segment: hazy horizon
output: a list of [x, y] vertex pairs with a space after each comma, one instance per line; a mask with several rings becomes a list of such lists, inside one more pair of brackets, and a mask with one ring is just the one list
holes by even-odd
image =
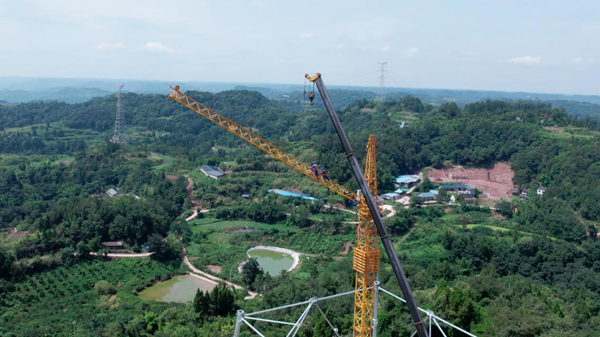
[[[9, 88], [2, 84], [2, 79], [52, 80], [85, 81], [92, 81], [115, 82], [110, 84], [115, 87], [121, 84], [125, 84], [124, 91], [127, 92], [127, 88], [126, 84], [129, 82], [152, 83], [163, 83], [167, 85], [175, 85], [184, 83], [202, 83], [222, 85], [245, 85], [258, 88], [263, 87], [278, 86], [301, 87], [304, 85], [297, 83], [252, 82], [226, 81], [205, 81], [201, 80], [179, 81], [174, 81], [151, 79], [119, 78], [56, 77], [0, 76], [0, 89], [7, 90], [29, 90], [23, 86], [15, 89]], [[600, 94], [585, 94], [557, 92], [542, 92], [507, 90], [491, 90], [483, 88], [478, 89], [456, 88], [428, 87], [388, 87], [384, 87], [391, 92], [400, 92], [403, 90], [437, 90], [460, 91], [511, 93], [551, 95], [578, 96], [591, 96], [600, 97]], [[327, 87], [352, 90], [370, 89], [375, 92], [380, 88], [377, 86], [339, 85], [326, 83]], [[43, 89], [57, 89], [69, 87], [70, 86], [48, 86]], [[92, 87], [87, 87], [82, 84], [76, 84], [82, 88], [94, 88]], [[166, 88], [165, 91], [170, 91]], [[107, 89], [98, 88], [103, 90]]]
[[599, 93], [600, 63], [600, 47], [594, 42], [600, 39], [600, 2], [587, 0], [570, 3], [562, 1], [533, 1], [475, 2], [471, 1], [383, 2], [347, 1], [342, 3], [311, 1], [301, 3], [264, 0], [211, 2], [183, 0], [175, 7], [166, 2], [151, 0], [141, 3], [112, 0], [87, 2], [64, 0], [51, 3], [39, 0], [0, 4], [0, 29], [11, 34], [0, 34], [0, 63], [3, 76], [51, 78], [132, 79], [179, 82], [270, 83], [303, 84], [305, 73], [322, 73], [328, 85], [379, 87], [379, 62], [388, 62], [386, 70], [386, 86], [404, 88], [442, 88], [452, 90], [472, 90], [595, 95]]

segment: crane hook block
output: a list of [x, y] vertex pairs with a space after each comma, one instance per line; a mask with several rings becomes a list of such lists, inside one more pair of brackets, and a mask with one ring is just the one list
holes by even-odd
[[315, 95], [313, 91], [312, 91], [308, 93], [309, 103], [310, 106], [314, 105], [313, 104], [314, 97]]

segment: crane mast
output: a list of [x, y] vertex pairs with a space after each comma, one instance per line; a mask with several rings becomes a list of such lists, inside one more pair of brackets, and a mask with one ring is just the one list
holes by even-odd
[[[377, 228], [374, 224], [372, 216], [366, 203], [364, 193], [361, 193], [358, 208], [359, 219], [356, 230], [357, 236], [356, 246], [353, 253], [353, 268], [356, 273], [355, 282], [353, 336], [361, 336], [369, 337], [373, 335], [373, 329], [372, 325], [373, 319], [374, 293], [375, 290], [373, 286], [379, 271], [379, 264], [380, 252], [377, 246]], [[375, 135], [370, 135], [367, 147], [367, 156], [364, 174], [364, 178], [367, 183], [370, 195], [377, 195], [376, 149], [376, 144]]]

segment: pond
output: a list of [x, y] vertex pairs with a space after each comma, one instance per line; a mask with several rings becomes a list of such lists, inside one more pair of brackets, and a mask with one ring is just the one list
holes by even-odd
[[192, 301], [194, 299], [197, 289], [204, 291], [211, 291], [215, 286], [215, 284], [190, 275], [183, 275], [174, 277], [169, 280], [158, 283], [141, 291], [138, 296], [144, 300], [151, 300], [165, 302], [178, 302], [183, 303]]
[[282, 270], [289, 270], [294, 264], [294, 258], [289, 254], [282, 252], [272, 250], [268, 249], [257, 248], [249, 250], [247, 253], [251, 257], [255, 257], [261, 267], [265, 272], [269, 272], [271, 276], [275, 276], [279, 275]]

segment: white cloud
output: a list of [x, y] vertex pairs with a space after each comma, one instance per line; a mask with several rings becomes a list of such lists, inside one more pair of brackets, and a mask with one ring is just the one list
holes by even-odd
[[416, 56], [419, 52], [419, 49], [417, 47], [413, 47], [411, 48], [406, 52], [407, 56], [412, 57], [412, 56]]
[[596, 63], [594, 59], [589, 57], [585, 58], [580, 56], [574, 58], [569, 61], [569, 64], [574, 65], [578, 65], [591, 64]]
[[570, 61], [571, 64], [578, 65], [584, 63], [584, 61], [582, 57], [576, 57]]
[[100, 50], [112, 50], [125, 49], [126, 47], [126, 46], [120, 43], [113, 44], [105, 43], [101, 43], [95, 47], [95, 49]]
[[386, 52], [390, 50], [391, 48], [391, 46], [387, 45], [382, 47], [381, 46], [381, 51], [384, 52]]
[[141, 48], [152, 52], [165, 53], [174, 53], [174, 50], [173, 50], [158, 42], [147, 42], [145, 46]]
[[315, 35], [312, 33], [301, 33], [299, 36], [299, 38], [304, 39], [308, 39], [313, 37]]
[[507, 61], [507, 62], [512, 63], [530, 65], [535, 64], [539, 64], [542, 60], [542, 58], [538, 56], [518, 56], [520, 57], [515, 57], [508, 60]]

